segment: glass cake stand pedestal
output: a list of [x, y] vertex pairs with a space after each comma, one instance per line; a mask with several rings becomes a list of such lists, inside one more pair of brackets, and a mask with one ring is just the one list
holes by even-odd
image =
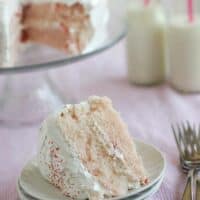
[[110, 0], [110, 15], [107, 29], [104, 33], [105, 37], [92, 46], [85, 52], [79, 55], [68, 57], [64, 54], [46, 47], [33, 46], [27, 47], [26, 51], [23, 51], [20, 55], [16, 64], [8, 67], [0, 67], [0, 80], [2, 77], [5, 81], [0, 82], [2, 85], [0, 93], [0, 127], [4, 126], [9, 128], [21, 126], [39, 124], [45, 117], [48, 113], [53, 111], [67, 103], [71, 103], [70, 95], [66, 100], [61, 92], [60, 93], [56, 85], [52, 80], [49, 73], [50, 69], [58, 67], [70, 67], [70, 64], [80, 61], [97, 54], [111, 47], [122, 39], [126, 34], [126, 25], [123, 18], [125, 9], [125, 4], [124, 0]]
[[0, 100], [0, 124], [10, 128], [11, 127], [30, 125], [35, 124], [41, 122], [48, 113], [59, 107], [67, 101], [58, 92], [58, 91], [50, 77], [48, 72], [38, 72], [36, 73], [27, 73], [11, 75], [7, 75], [6, 79], [5, 79], [1, 93]]

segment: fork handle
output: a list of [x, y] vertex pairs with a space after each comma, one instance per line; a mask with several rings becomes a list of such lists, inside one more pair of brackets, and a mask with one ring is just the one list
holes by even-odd
[[200, 171], [198, 170], [196, 170], [196, 176], [195, 174], [196, 180], [196, 200], [200, 200], [200, 176], [198, 172]]
[[194, 181], [194, 169], [192, 169], [191, 171], [190, 169], [188, 176], [187, 181], [183, 195], [182, 200], [194, 200], [194, 187], [193, 189]]

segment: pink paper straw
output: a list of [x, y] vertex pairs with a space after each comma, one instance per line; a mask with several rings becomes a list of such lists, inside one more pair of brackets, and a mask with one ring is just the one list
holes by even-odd
[[149, 5], [150, 1], [151, 0], [144, 0], [144, 5], [147, 6]]
[[188, 19], [190, 23], [193, 22], [194, 18], [193, 4], [193, 0], [187, 0], [187, 5], [188, 15]]

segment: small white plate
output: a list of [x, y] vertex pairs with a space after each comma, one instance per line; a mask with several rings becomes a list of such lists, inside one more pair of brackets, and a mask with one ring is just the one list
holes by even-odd
[[[153, 186], [149, 189], [145, 190], [145, 191], [140, 193], [137, 195], [124, 199], [125, 200], [143, 200], [150, 197], [154, 194], [159, 190], [160, 186], [162, 183], [164, 177], [160, 177], [162, 178]], [[19, 197], [20, 200], [36, 200], [36, 199], [32, 197], [27, 194], [24, 193], [23, 188], [22, 190], [20, 186], [18, 182], [17, 186], [17, 190]]]
[[[46, 181], [41, 175], [34, 160], [31, 160], [25, 167], [22, 172], [20, 178], [19, 176], [19, 181], [20, 185], [25, 192], [31, 196], [37, 199], [46, 200], [71, 200], [71, 198], [68, 198], [62, 195], [59, 190]], [[158, 182], [164, 176], [165, 168], [165, 160], [160, 151], [158, 150], [153, 146], [142, 142], [135, 139], [135, 143], [137, 147], [137, 150], [140, 154], [143, 160], [144, 166], [147, 171], [150, 182], [148, 185], [135, 190], [130, 190], [126, 195], [116, 198], [112, 198], [112, 200], [120, 200], [135, 196], [136, 195], [141, 193], [150, 188]]]

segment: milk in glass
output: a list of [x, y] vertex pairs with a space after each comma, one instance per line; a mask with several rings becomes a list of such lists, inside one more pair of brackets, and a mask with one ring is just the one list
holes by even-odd
[[165, 15], [162, 7], [159, 1], [154, 0], [150, 1], [149, 5], [145, 6], [144, 5], [142, 0], [138, 1], [133, 1], [130, 5], [127, 13], [128, 29], [127, 44], [128, 66], [128, 77], [130, 82], [138, 84], [154, 84], [163, 81], [165, 78], [165, 42], [166, 20]]
[[196, 15], [193, 22], [189, 22], [185, 15], [176, 15], [178, 16], [173, 16], [169, 23], [167, 34], [168, 58], [169, 67], [170, 71], [169, 75], [169, 79], [171, 83], [175, 88], [184, 92], [200, 92], [200, 17]]

